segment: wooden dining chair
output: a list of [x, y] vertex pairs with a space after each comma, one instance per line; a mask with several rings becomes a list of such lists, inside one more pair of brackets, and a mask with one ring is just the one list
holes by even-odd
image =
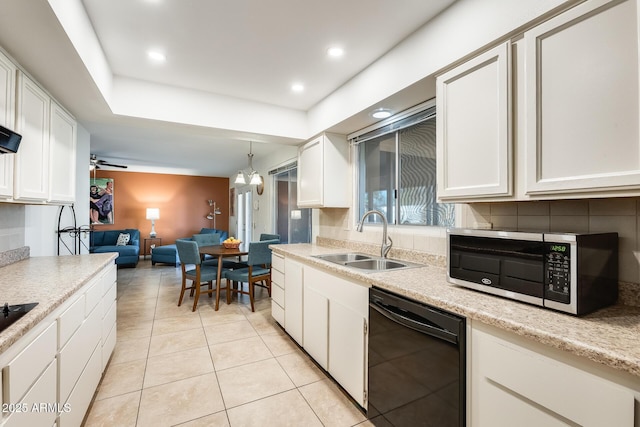
[[[222, 273], [226, 279], [227, 299], [227, 304], [231, 303], [231, 295], [234, 293], [249, 295], [252, 312], [255, 311], [254, 296], [254, 286], [264, 286], [267, 290], [270, 297], [271, 295], [271, 250], [268, 245], [279, 243], [279, 240], [265, 240], [267, 241], [250, 242], [248, 250], [247, 268], [227, 270]], [[239, 288], [235, 289], [230, 286], [230, 281], [236, 282], [240, 282]], [[248, 283], [248, 291], [243, 290], [242, 283]], [[264, 285], [260, 283], [264, 281]]]
[[[214, 290], [212, 284], [217, 278], [217, 267], [205, 265], [202, 262], [197, 242], [192, 240], [176, 239], [176, 246], [181, 263], [182, 277], [182, 285], [178, 305], [179, 307], [183, 300], [184, 294], [187, 289], [191, 290], [192, 296], [195, 292], [193, 307], [192, 311], [196, 310], [198, 301], [201, 293], [201, 287], [208, 285], [208, 289], [203, 292], [212, 297], [214, 292], [216, 293], [216, 299], [215, 310], [218, 310], [221, 289], [220, 283], [216, 282], [216, 289]], [[187, 279], [192, 281], [192, 286], [187, 287], [186, 283]], [[187, 265], [194, 265], [194, 269], [187, 269]]]

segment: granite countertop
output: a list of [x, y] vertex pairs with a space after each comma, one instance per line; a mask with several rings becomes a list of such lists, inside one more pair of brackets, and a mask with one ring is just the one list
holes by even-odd
[[332, 253], [343, 253], [352, 250], [308, 244], [272, 245], [274, 252], [322, 268], [366, 285], [379, 287], [421, 302], [432, 305], [483, 323], [503, 329], [544, 344], [640, 377], [640, 307], [621, 305], [612, 306], [581, 317], [577, 317], [467, 289], [446, 282], [446, 269], [441, 266], [429, 266], [374, 273], [361, 273], [357, 270], [319, 259], [311, 256]]
[[67, 256], [33, 257], [0, 268], [0, 305], [6, 302], [10, 305], [38, 302], [38, 305], [13, 324], [0, 333], [0, 354], [6, 350], [21, 337], [65, 301], [92, 278], [99, 271], [111, 263], [118, 255], [114, 253]]

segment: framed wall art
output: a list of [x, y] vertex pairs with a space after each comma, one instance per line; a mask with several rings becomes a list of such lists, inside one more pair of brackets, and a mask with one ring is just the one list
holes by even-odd
[[114, 224], [114, 180], [111, 178], [90, 178], [90, 223], [93, 225]]

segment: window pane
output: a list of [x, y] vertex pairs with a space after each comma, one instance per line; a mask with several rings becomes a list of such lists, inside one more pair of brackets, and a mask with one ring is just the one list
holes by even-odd
[[[395, 223], [395, 203], [394, 192], [395, 188], [396, 162], [395, 134], [380, 137], [359, 145], [359, 163], [360, 167], [359, 192], [360, 205], [359, 209], [360, 217], [368, 210], [377, 209], [385, 214], [389, 223]], [[368, 217], [367, 222], [381, 222], [379, 216], [373, 215]]]
[[399, 224], [450, 226], [454, 226], [454, 204], [441, 204], [436, 202], [436, 122], [435, 117], [399, 132], [400, 168], [399, 199], [400, 215]]

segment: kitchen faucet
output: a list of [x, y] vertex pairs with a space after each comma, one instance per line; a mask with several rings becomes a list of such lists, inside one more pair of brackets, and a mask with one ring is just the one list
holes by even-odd
[[387, 220], [384, 214], [381, 211], [373, 209], [366, 212], [362, 217], [357, 227], [357, 232], [362, 232], [365, 219], [370, 215], [374, 214], [378, 214], [381, 218], [383, 222], [383, 232], [381, 250], [381, 257], [386, 258], [388, 253], [391, 248], [393, 243], [391, 238], [387, 234]]

